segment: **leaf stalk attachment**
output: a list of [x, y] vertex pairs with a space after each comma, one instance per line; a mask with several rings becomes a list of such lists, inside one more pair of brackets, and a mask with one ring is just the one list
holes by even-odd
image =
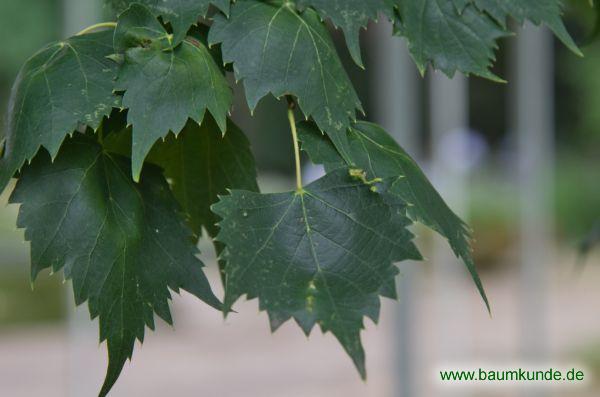
[[76, 34], [76, 36], [80, 36], [89, 33], [98, 29], [107, 28], [116, 28], [117, 24], [116, 22], [102, 22], [104, 23], [100, 23], [92, 25], [82, 30]]
[[296, 174], [296, 181], [297, 191], [300, 192], [303, 190], [302, 179], [301, 163], [300, 154], [299, 143], [296, 125], [296, 121], [294, 111], [296, 105], [292, 98], [288, 96], [288, 118], [292, 135], [294, 147], [295, 162]]

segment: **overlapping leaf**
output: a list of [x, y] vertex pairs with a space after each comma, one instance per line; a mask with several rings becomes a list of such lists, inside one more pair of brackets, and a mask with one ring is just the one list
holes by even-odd
[[466, 0], [475, 4], [480, 10], [484, 11], [494, 18], [501, 26], [506, 27], [507, 19], [511, 18], [522, 24], [526, 19], [536, 25], [546, 24], [555, 34], [570, 50], [581, 56], [581, 52], [567, 31], [562, 20], [562, 0], [531, 0], [527, 1], [517, 0]]
[[309, 6], [315, 8], [323, 18], [329, 18], [335, 25], [343, 30], [352, 57], [357, 64], [362, 66], [361, 54], [359, 36], [359, 32], [361, 28], [365, 28], [370, 20], [375, 20], [380, 12], [392, 18], [393, 16], [394, 4], [394, 0], [372, 0], [368, 1], [360, 0], [298, 0], [297, 4], [301, 6]]
[[112, 30], [79, 36], [47, 46], [29, 59], [20, 72], [12, 91], [8, 116], [8, 127], [3, 157], [0, 160], [0, 191], [4, 189], [8, 182], [27, 160], [31, 160], [42, 145], [55, 157], [65, 137], [83, 124], [96, 129], [103, 117], [109, 114], [114, 106], [119, 106], [119, 100], [113, 93], [113, 81], [116, 74], [116, 65], [106, 57], [113, 53]]
[[[211, 117], [207, 117], [201, 127], [191, 120], [178, 137], [170, 135], [165, 142], [156, 146], [148, 159], [164, 168], [165, 175], [169, 180], [174, 194], [190, 218], [190, 222], [195, 233], [200, 236], [203, 226], [211, 238], [216, 238], [218, 231], [217, 223], [219, 219], [209, 208], [218, 201], [218, 195], [226, 194], [229, 189], [240, 189], [258, 192], [258, 186], [256, 180], [256, 167], [247, 138], [233, 122], [229, 121], [226, 134], [222, 135]], [[223, 251], [223, 245], [215, 240], [215, 246], [218, 256]], [[224, 262], [218, 261], [222, 276], [224, 276]]]
[[33, 279], [43, 268], [64, 269], [65, 277], [72, 280], [76, 304], [80, 304], [87, 300], [92, 318], [99, 317], [100, 338], [108, 343], [109, 365], [101, 396], [105, 396], [116, 381], [126, 360], [131, 357], [136, 339], [143, 340], [145, 326], [154, 328], [154, 312], [168, 323], [172, 322], [168, 302], [171, 296], [169, 289], [178, 292], [181, 287], [215, 308], [220, 308], [220, 302], [213, 294], [202, 270], [203, 265], [196, 257], [197, 249], [165, 181], [157, 168], [146, 169], [138, 185], [131, 182], [129, 163], [106, 153], [92, 138], [78, 136], [66, 142], [53, 163], [47, 153], [40, 153], [29, 167], [25, 168], [11, 197], [11, 203], [21, 203], [17, 226], [25, 229], [26, 239], [31, 242], [31, 258]]
[[116, 11], [120, 13], [124, 11], [134, 3], [142, 4], [146, 6], [157, 16], [161, 16], [165, 22], [169, 22], [173, 29], [174, 35], [173, 40], [175, 44], [179, 43], [185, 38], [186, 34], [191, 26], [197, 23], [199, 18], [206, 16], [211, 4], [217, 7], [223, 12], [228, 13], [230, 0], [106, 0], [112, 7]]
[[255, 162], [247, 139], [240, 129], [232, 122], [228, 122], [227, 132], [223, 135], [213, 120], [208, 116], [200, 127], [196, 122], [189, 122], [179, 136], [170, 135], [164, 142], [157, 145], [150, 155], [149, 160], [163, 168], [166, 177], [170, 180], [173, 192], [185, 211], [189, 215], [194, 232], [199, 235], [203, 226], [211, 236], [215, 237], [218, 231], [216, 224], [219, 220], [209, 207], [218, 201], [218, 195], [226, 194], [228, 189], [239, 189], [253, 191], [258, 191]]
[[233, 64], [236, 78], [243, 81], [249, 106], [253, 110], [261, 98], [270, 93], [278, 97], [288, 94], [295, 95], [305, 116], [313, 118], [322, 130], [326, 132], [335, 142], [345, 138], [345, 131], [351, 120], [355, 119], [356, 109], [361, 109], [360, 102], [337, 54], [328, 31], [314, 10], [309, 8], [299, 14], [291, 3], [273, 4], [252, 0], [240, 0], [233, 5], [229, 19], [222, 16], [217, 16], [209, 34], [209, 43], [221, 43], [224, 62]]
[[561, 19], [562, 9], [560, 0], [536, 0], [530, 1], [508, 0], [413, 0], [415, 1], [398, 1], [400, 18], [397, 24], [398, 33], [406, 37], [410, 51], [419, 69], [424, 72], [429, 62], [434, 67], [451, 76], [458, 70], [466, 74], [475, 74], [494, 80], [501, 80], [489, 71], [495, 58], [496, 43], [498, 38], [509, 34], [506, 24], [508, 18], [512, 18], [521, 23], [528, 20], [537, 25], [546, 24], [567, 47], [577, 54], [581, 53], [567, 31]]
[[501, 80], [488, 70], [495, 58], [496, 40], [508, 33], [484, 13], [479, 11], [472, 5], [468, 5], [459, 10], [456, 3], [460, 0], [449, 1], [445, 0], [414, 0], [399, 2], [401, 20], [399, 33], [406, 37], [409, 49], [420, 71], [424, 73], [429, 63], [435, 68], [451, 76], [458, 70], [467, 74], [473, 73], [494, 80]]
[[126, 53], [119, 74], [115, 89], [125, 92], [123, 99], [123, 106], [129, 109], [127, 122], [133, 126], [132, 171], [134, 178], [138, 178], [145, 158], [157, 139], [166, 137], [169, 132], [179, 133], [184, 127], [189, 118], [201, 123], [208, 109], [223, 132], [225, 131], [227, 114], [231, 105], [232, 93], [227, 81], [206, 47], [198, 41], [188, 38], [174, 48], [168, 34], [148, 9], [142, 5], [134, 4], [120, 16], [115, 36], [115, 48]]
[[411, 241], [413, 235], [405, 228], [410, 222], [403, 206], [389, 206], [371, 186], [351, 177], [347, 169], [340, 169], [297, 192], [261, 195], [253, 192], [234, 190], [212, 208], [221, 218], [219, 240], [228, 246], [222, 257], [227, 261], [226, 271], [227, 275], [225, 309], [229, 309], [239, 297], [245, 294], [250, 298], [259, 298], [260, 308], [268, 312], [272, 328], [275, 329], [290, 318], [294, 318], [307, 334], [317, 323], [324, 332], [331, 331], [352, 358], [361, 375], [365, 376], [364, 353], [360, 340], [360, 333], [365, 315], [377, 322], [380, 306], [380, 294], [393, 295], [394, 278], [398, 270], [392, 263], [407, 259], [419, 259], [420, 255]]
[[[366, 171], [366, 179], [382, 179], [385, 187], [380, 190], [384, 195], [399, 199], [407, 204], [407, 214], [412, 220], [420, 222], [431, 228], [446, 238], [456, 255], [463, 260], [488, 308], [489, 304], [472, 258], [470, 245], [471, 233], [467, 226], [447, 205], [412, 158], [380, 127], [372, 123], [358, 122], [348, 130], [350, 165]], [[329, 140], [310, 124], [302, 124], [299, 131], [302, 147], [316, 163], [325, 164], [328, 171], [347, 165], [335, 149]]]

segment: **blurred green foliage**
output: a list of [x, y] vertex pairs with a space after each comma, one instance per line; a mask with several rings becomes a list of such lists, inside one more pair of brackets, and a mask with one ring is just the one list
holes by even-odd
[[20, 264], [19, 269], [3, 270], [0, 276], [0, 329], [9, 326], [37, 323], [47, 323], [58, 322], [65, 318], [65, 300], [63, 293], [67, 290], [63, 288], [59, 277], [49, 277], [45, 274], [40, 275], [33, 290], [29, 288], [30, 284], [27, 264]]
[[556, 194], [555, 198], [558, 227], [558, 232], [570, 242], [576, 242], [589, 232], [595, 221], [600, 218], [600, 159], [598, 154], [596, 159], [589, 157], [581, 156], [575, 152], [564, 152], [557, 159]]
[[1, 51], [2, 59], [0, 63], [0, 75], [5, 78], [14, 75], [24, 61], [40, 48], [44, 44], [51, 41], [57, 36], [60, 20], [60, 9], [56, 0], [30, 0], [8, 1], [0, 1], [0, 36], [7, 38], [12, 37], [12, 40], [4, 40]]

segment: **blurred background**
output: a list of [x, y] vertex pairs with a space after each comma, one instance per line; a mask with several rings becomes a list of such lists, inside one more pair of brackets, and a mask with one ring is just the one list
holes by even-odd
[[[380, 325], [369, 324], [364, 334], [369, 380], [363, 383], [333, 337], [315, 331], [309, 342], [292, 322], [271, 336], [265, 313], [259, 313], [256, 301], [238, 303], [238, 313], [226, 319], [186, 295], [174, 297], [175, 329], [160, 325], [135, 352], [133, 363], [126, 366], [112, 396], [137, 396], [369, 396], [598, 396], [600, 392], [600, 250], [591, 251], [582, 267], [578, 247], [600, 216], [600, 72], [600, 42], [586, 44], [594, 29], [595, 16], [586, 1], [572, 1], [567, 10], [567, 26], [582, 46], [586, 58], [578, 58], [556, 42], [547, 30], [526, 25], [519, 36], [502, 41], [495, 73], [510, 81], [501, 85], [481, 79], [458, 76], [451, 80], [436, 72], [421, 79], [407, 54], [403, 40], [391, 37], [388, 23], [373, 24], [362, 37], [368, 66], [365, 72], [352, 65], [339, 32], [333, 34], [371, 120], [382, 123], [419, 162], [451, 205], [475, 230], [474, 256], [492, 305], [491, 319], [461, 263], [454, 259], [446, 243], [423, 228], [414, 229], [427, 260], [420, 263], [400, 263], [399, 302], [384, 301]], [[97, 323], [91, 323], [85, 307], [73, 308], [70, 286], [62, 282], [62, 275], [41, 275], [32, 290], [29, 279], [29, 247], [15, 224], [18, 207], [6, 204], [9, 190], [0, 197], [0, 396], [92, 396], [98, 391], [104, 375], [106, 352], [97, 342]], [[5, 38], [0, 49], [0, 106], [5, 110], [12, 83], [21, 64], [42, 45], [111, 17], [99, 0], [5, 0], [0, 2], [0, 35]], [[252, 120], [241, 95], [237, 96], [234, 118], [250, 136], [260, 172], [261, 187], [267, 192], [292, 189], [293, 156], [284, 105], [271, 97], [263, 100]], [[584, 368], [587, 381], [583, 386], [566, 385], [559, 388], [458, 389], [438, 383], [439, 370], [488, 365], [511, 368], [511, 362], [568, 368], [572, 364]], [[215, 289], [221, 294], [212, 247], [204, 240], [200, 245]], [[323, 171], [306, 163], [306, 177], [315, 179]], [[4, 134], [5, 111], [0, 135]]]

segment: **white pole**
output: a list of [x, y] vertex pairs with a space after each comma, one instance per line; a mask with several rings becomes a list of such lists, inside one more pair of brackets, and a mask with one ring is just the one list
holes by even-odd
[[552, 206], [552, 182], [554, 166], [554, 129], [553, 38], [549, 31], [527, 25], [519, 32], [512, 59], [511, 93], [513, 128], [515, 136], [517, 155], [517, 183], [519, 188], [520, 234], [520, 298], [521, 352], [525, 360], [544, 360], [547, 342], [546, 327], [546, 290], [548, 267], [552, 262], [551, 241], [553, 233]]
[[[421, 79], [416, 68], [409, 55], [404, 40], [392, 36], [392, 25], [382, 16], [378, 24], [370, 28], [370, 36], [374, 44], [374, 62], [369, 67], [373, 84], [374, 111], [373, 118], [387, 130], [400, 144], [408, 152], [415, 158], [420, 158], [418, 134], [421, 129]], [[414, 284], [418, 275], [413, 261], [400, 264], [402, 273], [398, 280], [398, 295], [400, 303], [397, 307], [395, 323], [396, 329], [391, 342], [395, 345], [395, 370], [393, 396], [412, 397], [420, 395], [417, 382], [418, 373], [414, 369], [418, 366], [419, 354], [416, 337], [413, 329], [418, 310]]]
[[[431, 174], [434, 185], [451, 208], [466, 221], [468, 202], [468, 172], [469, 156], [468, 145], [469, 109], [468, 80], [462, 75], [457, 73], [452, 80], [440, 72], [431, 72], [430, 77], [430, 108], [432, 156], [431, 161]], [[466, 271], [461, 273], [464, 266], [453, 254], [446, 240], [436, 236], [433, 246], [432, 259], [434, 270], [433, 276], [436, 308], [433, 336], [437, 339], [430, 357], [434, 359], [428, 370], [432, 372], [440, 365], [450, 364], [470, 359], [472, 341], [469, 324], [472, 320], [468, 312], [456, 308], [468, 308], [472, 297], [461, 294], [463, 280], [467, 275]], [[468, 391], [461, 391], [462, 396], [468, 395]]]

